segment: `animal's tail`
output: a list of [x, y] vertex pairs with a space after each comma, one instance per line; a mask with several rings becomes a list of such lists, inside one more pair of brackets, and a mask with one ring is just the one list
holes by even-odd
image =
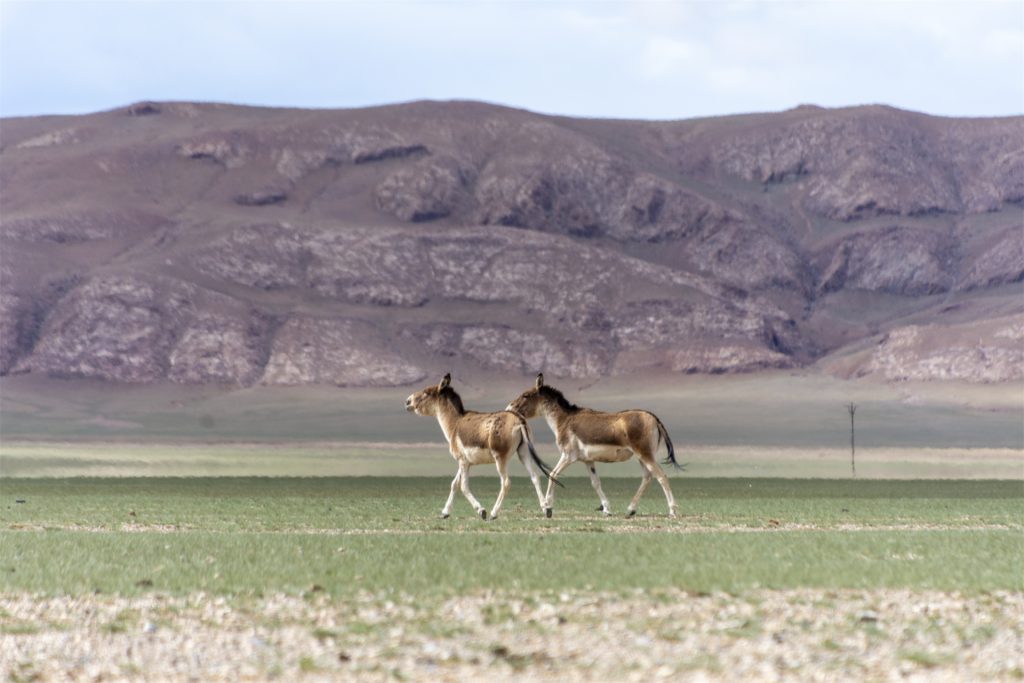
[[684, 470], [685, 466], [676, 461], [673, 444], [666, 428], [659, 418], [652, 415], [657, 423], [660, 439], [663, 439], [667, 448], [667, 458], [661, 462], [664, 464], [670, 464], [679, 470]]
[[[521, 437], [520, 450], [524, 442], [527, 447], [531, 458], [545, 476], [564, 489], [564, 485], [559, 481], [551, 477], [551, 467], [539, 457], [530, 438], [529, 427], [527, 423], [523, 420], [519, 427]], [[522, 460], [522, 453], [517, 449]]]

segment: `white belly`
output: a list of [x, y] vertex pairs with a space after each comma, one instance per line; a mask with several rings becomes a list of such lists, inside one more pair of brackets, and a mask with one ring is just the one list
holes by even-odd
[[581, 448], [584, 461], [611, 462], [619, 462], [627, 460], [632, 457], [633, 451], [628, 448], [612, 445], [586, 445]]
[[466, 447], [462, 444], [461, 440], [457, 439], [456, 443], [462, 458], [472, 465], [476, 465], [494, 462], [493, 454], [489, 448]]

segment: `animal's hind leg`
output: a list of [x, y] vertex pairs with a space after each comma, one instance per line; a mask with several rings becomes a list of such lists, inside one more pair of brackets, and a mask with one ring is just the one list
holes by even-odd
[[459, 486], [462, 472], [461, 467], [460, 467], [451, 483], [450, 494], [444, 507], [441, 514], [442, 518], [448, 518], [450, 515], [456, 491]]
[[649, 463], [646, 463], [661, 486], [665, 495], [669, 510], [669, 517], [677, 517], [677, 506], [666, 475], [658, 463], [652, 457]]
[[469, 489], [469, 468], [468, 464], [460, 463], [460, 485], [463, 493], [467, 500], [481, 518], [486, 519], [487, 511], [474, 496]]
[[643, 473], [643, 477], [640, 485], [635, 495], [631, 501], [627, 509], [627, 516], [630, 517], [634, 516], [640, 499], [645, 492], [651, 481], [652, 475], [647, 463], [641, 458], [640, 463]]
[[504, 500], [510, 487], [510, 478], [508, 472], [508, 457], [502, 458], [495, 458], [496, 465], [501, 482], [500, 490], [491, 512], [491, 519], [496, 518], [500, 511]]
[[587, 463], [589, 469], [591, 482], [595, 491], [599, 497], [601, 504], [600, 510], [606, 515], [610, 515], [611, 514], [609, 501], [603, 491], [600, 480], [597, 474], [595, 465], [592, 463]]

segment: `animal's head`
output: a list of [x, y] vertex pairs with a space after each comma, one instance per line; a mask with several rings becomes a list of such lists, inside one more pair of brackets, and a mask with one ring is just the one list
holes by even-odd
[[515, 412], [521, 415], [526, 419], [530, 419], [536, 416], [540, 409], [542, 397], [541, 390], [544, 385], [544, 380], [543, 373], [539, 373], [536, 380], [535, 386], [525, 391], [518, 397], [508, 404], [507, 409]]
[[407, 411], [426, 416], [432, 416], [437, 414], [439, 404], [443, 401], [450, 401], [456, 404], [461, 413], [461, 401], [458, 396], [450, 386], [451, 378], [450, 374], [445, 374], [439, 384], [430, 386], [412, 394], [406, 399], [405, 406]]

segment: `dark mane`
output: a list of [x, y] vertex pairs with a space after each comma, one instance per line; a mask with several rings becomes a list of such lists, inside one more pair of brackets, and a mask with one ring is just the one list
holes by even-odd
[[580, 407], [569, 402], [560, 391], [550, 386], [545, 385], [539, 388], [539, 393], [543, 398], [555, 401], [560, 408], [569, 412], [576, 412], [582, 409]]
[[466, 412], [460, 397], [450, 386], [449, 386], [439, 391], [439, 398], [446, 399], [454, 406], [459, 415], [463, 415]]

